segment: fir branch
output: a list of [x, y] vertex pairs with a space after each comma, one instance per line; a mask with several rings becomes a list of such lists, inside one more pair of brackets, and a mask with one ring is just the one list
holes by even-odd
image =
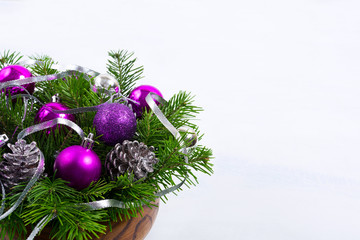
[[0, 221], [0, 230], [1, 228], [0, 235], [0, 239], [5, 239], [7, 233], [9, 239], [14, 239], [16, 235], [20, 237], [20, 239], [25, 239], [25, 238], [27, 234], [27, 230], [25, 225], [20, 215], [20, 212], [21, 211], [17, 210], [14, 212], [4, 220]]
[[0, 55], [0, 70], [8, 65], [14, 65], [20, 61], [23, 56], [19, 53], [17, 52], [12, 52], [10, 50], [4, 51], [3, 54]]
[[84, 198], [84, 202], [96, 201], [100, 199], [105, 199], [105, 195], [109, 192], [114, 189], [115, 185], [111, 182], [109, 183], [102, 179], [101, 179], [95, 183], [93, 181], [91, 185], [84, 189], [79, 192], [81, 196], [80, 196], [83, 200]]
[[33, 74], [37, 76], [48, 75], [54, 74], [58, 73], [58, 70], [54, 69], [53, 66], [54, 64], [58, 64], [52, 58], [46, 55], [34, 55], [29, 57], [30, 59], [38, 61], [41, 61], [41, 63], [38, 63], [32, 66], [30, 66], [30, 68]]
[[97, 233], [104, 233], [106, 228], [101, 222], [107, 219], [105, 210], [101, 211], [87, 211], [87, 206], [79, 205], [77, 203], [81, 202], [83, 195], [74, 189], [66, 185], [65, 181], [61, 179], [54, 179], [46, 178], [39, 182], [38, 182], [28, 194], [28, 204], [25, 208], [21, 216], [24, 220], [26, 224], [34, 224], [38, 222], [47, 215], [53, 213], [57, 214], [56, 222], [54, 227], [58, 229], [53, 235], [53, 239], [91, 239], [92, 235], [97, 236]]
[[181, 91], [170, 98], [167, 104], [160, 107], [164, 114], [173, 125], [177, 128], [185, 125], [193, 128], [197, 128], [196, 124], [191, 123], [191, 120], [195, 120], [198, 114], [204, 110], [200, 107], [194, 105], [194, 96], [189, 93]]
[[[192, 150], [186, 155], [178, 150], [184, 147], [179, 145], [179, 140], [182, 141], [185, 139], [180, 139], [176, 140], [174, 137], [169, 137], [169, 139], [163, 142], [162, 146], [157, 149], [156, 154], [158, 156], [163, 156], [159, 158], [159, 162], [154, 168], [154, 172], [149, 175], [147, 181], [151, 184], [156, 184], [158, 191], [164, 188], [176, 185], [175, 179], [182, 180], [187, 176], [187, 180], [188, 186], [197, 184], [197, 178], [193, 171], [201, 172], [205, 174], [210, 175], [213, 173], [211, 160], [212, 152], [211, 150], [207, 148], [202, 146], [198, 146]], [[185, 156], [189, 157], [188, 158], [188, 163], [185, 162]]]
[[102, 223], [107, 216], [105, 211], [93, 211], [89, 212], [84, 209], [72, 208], [72, 213], [67, 220], [75, 220], [72, 222], [65, 221], [61, 222], [58, 218], [52, 226], [51, 239], [62, 240], [68, 239], [85, 240], [99, 238], [99, 234], [104, 234], [106, 230], [106, 225]]
[[129, 219], [132, 217], [137, 217], [139, 213], [141, 214], [143, 210], [143, 206], [147, 206], [151, 207], [156, 206], [151, 203], [155, 201], [156, 197], [155, 195], [156, 189], [153, 185], [149, 185], [149, 184], [141, 180], [134, 182], [134, 175], [132, 174], [128, 176], [127, 175], [121, 176], [115, 181], [109, 182], [113, 185], [113, 189], [107, 195], [106, 193], [106, 198], [111, 199], [115, 199], [124, 202], [126, 208], [108, 208], [107, 210], [109, 219], [107, 221], [121, 221]]
[[[183, 126], [187, 126], [193, 128], [197, 133], [199, 135], [198, 127], [192, 121], [196, 120], [197, 115], [202, 111], [202, 108], [194, 105], [194, 97], [189, 93], [184, 92], [180, 91], [179, 93], [175, 95], [170, 99], [166, 105], [161, 105], [160, 108], [169, 121], [173, 124], [175, 128], [179, 128]], [[137, 133], [136, 139], [143, 142], [148, 145], [155, 146], [163, 145], [162, 144], [163, 139], [167, 139], [171, 134], [166, 128], [159, 120], [156, 115], [149, 111], [148, 112], [144, 111], [142, 119], [138, 120], [137, 129], [138, 135]]]
[[107, 54], [112, 58], [108, 60], [107, 67], [108, 73], [112, 74], [118, 81], [120, 85], [121, 92], [124, 96], [128, 96], [135, 85], [136, 81], [142, 78], [143, 70], [144, 70], [143, 66], [135, 67], [136, 58], [132, 58], [135, 53], [129, 53], [124, 50], [119, 51], [111, 51]]

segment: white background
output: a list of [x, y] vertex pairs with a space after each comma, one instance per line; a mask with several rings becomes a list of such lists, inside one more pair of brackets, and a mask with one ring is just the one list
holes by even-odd
[[168, 98], [180, 90], [188, 90], [196, 95], [196, 103], [206, 108], [199, 123], [206, 136], [202, 143], [214, 149], [215, 174], [211, 177], [199, 176], [200, 186], [186, 190], [161, 207], [157, 220], [147, 240], [167, 239], [240, 239], [244, 240], [293, 239], [360, 239], [360, 80], [360, 26], [359, 1], [337, 0], [271, 0], [234, 1], [186, 0], [43, 1], [9, 1], [0, 0], [0, 50], [11, 49], [27, 55], [47, 53], [62, 64], [78, 64], [104, 73], [108, 50], [127, 49], [135, 52], [140, 64], [145, 65], [145, 77], [140, 84], [154, 85]]

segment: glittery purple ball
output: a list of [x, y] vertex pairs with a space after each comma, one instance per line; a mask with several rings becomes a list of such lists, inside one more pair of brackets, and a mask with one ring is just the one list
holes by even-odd
[[[23, 66], [15, 65], [10, 65], [0, 70], [0, 83], [6, 82], [8, 81], [22, 79], [32, 77], [32, 75], [30, 71], [24, 67]], [[8, 92], [10, 92], [12, 96], [18, 94], [26, 94], [27, 92], [23, 89], [19, 87], [8, 87], [10, 88], [3, 89], [2, 92], [6, 91], [8, 96]], [[35, 83], [32, 83], [28, 84], [22, 85], [31, 95], [34, 91], [35, 87]]]
[[56, 177], [58, 177], [69, 182], [69, 186], [79, 190], [83, 189], [89, 186], [93, 181], [95, 182], [99, 180], [101, 175], [101, 162], [98, 156], [93, 150], [84, 148], [84, 147], [78, 145], [74, 145], [67, 148], [62, 151], [57, 157], [54, 164], [54, 172], [56, 169]]
[[[161, 97], [163, 97], [160, 91], [154, 87], [149, 85], [142, 85], [140, 86], [135, 88], [130, 94], [129, 98], [141, 104], [138, 105], [129, 101], [129, 102], [132, 106], [132, 107], [138, 118], [141, 117], [142, 113], [144, 110], [145, 107], [148, 111], [149, 109], [149, 107], [145, 99], [147, 95], [151, 92], [153, 92]], [[156, 101], [155, 101], [158, 106], [160, 104]]]
[[[56, 118], [62, 118], [67, 119], [72, 121], [76, 121], [74, 115], [71, 114], [55, 113], [50, 110], [59, 110], [61, 111], [70, 109], [68, 107], [61, 103], [56, 102], [52, 102], [46, 104], [40, 108], [35, 117], [34, 123], [41, 123], [43, 122], [52, 120]], [[61, 126], [57, 125], [51, 128], [54, 132], [57, 127]], [[47, 129], [47, 134], [51, 134], [51, 129]]]
[[103, 135], [100, 139], [109, 145], [114, 145], [118, 143], [122, 143], [124, 140], [128, 140], [132, 139], [136, 131], [137, 122], [135, 117], [133, 113], [130, 108], [122, 104], [118, 103], [106, 103], [99, 106], [97, 114], [96, 114], [93, 122], [96, 129], [97, 135]]

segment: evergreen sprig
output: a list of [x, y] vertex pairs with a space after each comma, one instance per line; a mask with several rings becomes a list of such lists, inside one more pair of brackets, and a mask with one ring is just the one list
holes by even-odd
[[23, 56], [19, 53], [17, 52], [13, 52], [9, 50], [5, 51], [4, 51], [2, 55], [0, 57], [0, 69], [1, 69], [8, 65], [13, 65], [19, 62]]
[[[97, 236], [98, 233], [104, 233], [106, 229], [106, 225], [100, 222], [106, 220], [106, 210], [92, 211], [87, 211], [87, 206], [79, 205], [79, 201], [83, 200], [84, 195], [80, 194], [74, 189], [66, 185], [65, 181], [59, 178], [55, 179], [46, 178], [38, 182], [29, 193], [27, 198], [28, 203], [22, 214], [25, 224], [35, 224], [45, 217], [54, 213], [58, 217], [54, 220], [53, 227], [60, 229], [53, 235], [53, 239], [72, 239], [76, 238], [81, 239], [91, 239], [92, 235]], [[89, 195], [92, 195], [91, 190], [94, 186], [89, 189]], [[99, 186], [95, 186], [95, 188], [99, 188]]]
[[107, 66], [108, 72], [114, 76], [118, 81], [120, 85], [121, 91], [124, 96], [128, 96], [138, 80], [142, 78], [143, 70], [144, 70], [143, 66], [135, 67], [136, 58], [132, 58], [135, 53], [130, 53], [124, 49], [120, 51], [111, 51], [107, 54], [112, 58], [108, 60]]
[[[186, 178], [186, 186], [195, 185], [197, 181], [196, 172], [201, 172], [209, 175], [213, 173], [211, 160], [212, 150], [200, 144], [190, 149], [186, 154], [181, 150], [185, 147], [189, 147], [184, 134], [178, 139], [174, 138], [152, 111], [145, 111], [142, 118], [137, 120], [137, 131], [134, 139], [143, 142], [149, 146], [154, 146], [156, 155], [159, 161], [154, 167], [154, 172], [148, 174], [147, 178], [134, 181], [134, 175], [130, 173], [119, 177], [115, 181], [111, 180], [104, 171], [99, 181], [80, 191], [74, 189], [68, 186], [64, 180], [55, 177], [53, 166], [57, 153], [70, 146], [81, 144], [81, 138], [72, 130], [65, 128], [58, 128], [49, 135], [44, 131], [37, 132], [25, 138], [28, 142], [35, 141], [45, 156], [45, 170], [48, 177], [43, 177], [33, 186], [20, 206], [15, 212], [0, 222], [0, 238], [4, 238], [7, 232], [11, 240], [16, 234], [25, 237], [28, 233], [28, 228], [32, 229], [41, 219], [56, 213], [56, 218], [48, 223], [52, 227], [51, 239], [92, 239], [105, 231], [112, 221], [120, 221], [135, 217], [142, 212], [144, 206], [153, 207], [157, 192], [174, 185]], [[19, 132], [35, 124], [34, 120], [37, 112], [44, 104], [50, 102], [53, 95], [58, 94], [62, 103], [71, 108], [91, 107], [101, 104], [109, 100], [108, 96], [92, 91], [92, 78], [86, 74], [75, 73], [63, 79], [56, 79], [36, 84], [36, 90], [33, 95], [42, 103], [29, 101], [26, 106], [24, 99], [20, 97], [11, 102], [4, 94], [0, 94], [0, 134], [6, 133], [10, 138], [10, 143], [15, 143]], [[198, 113], [203, 109], [195, 105], [194, 96], [186, 92], [180, 92], [172, 97], [167, 104], [159, 106], [162, 111], [171, 123], [177, 128], [184, 126], [192, 127], [196, 131], [199, 142], [202, 136], [196, 123]], [[138, 80], [143, 76], [143, 66], [136, 66], [136, 60], [131, 52], [123, 51], [109, 51], [108, 73], [114, 76], [119, 82], [122, 94], [127, 97]], [[95, 133], [95, 144], [93, 148], [103, 163], [113, 147], [106, 145], [96, 133], [93, 123], [95, 112], [88, 112], [76, 114], [76, 122], [86, 134]], [[34, 76], [54, 74], [59, 72], [51, 67], [58, 63], [49, 56], [33, 56], [29, 58], [43, 62], [29, 67]], [[90, 211], [82, 204], [103, 199], [113, 199], [124, 202], [126, 208], [111, 208], [100, 210]], [[0, 66], [17, 63], [22, 57], [19, 53], [6, 51], [0, 57]], [[27, 183], [23, 183], [15, 187], [6, 199], [6, 209], [10, 208], [20, 195]], [[4, 153], [10, 151], [4, 146], [0, 151], [0, 162]], [[187, 156], [188, 162], [184, 162]]]
[[[43, 75], [50, 75], [58, 73], [58, 70], [54, 69], [53, 66], [54, 64], [58, 64], [49, 56], [45, 55], [36, 55], [28, 57], [31, 59], [34, 60], [41, 62], [34, 65], [28, 67], [30, 68], [32, 73], [36, 76]], [[39, 84], [36, 86], [39, 87]]]

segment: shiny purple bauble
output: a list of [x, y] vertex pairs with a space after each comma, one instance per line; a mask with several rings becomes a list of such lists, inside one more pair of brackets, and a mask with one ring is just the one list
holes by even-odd
[[[44, 123], [43, 122], [52, 120], [56, 118], [62, 118], [70, 120], [74, 122], [75, 120], [75, 116], [71, 114], [57, 113], [52, 112], [51, 109], [54, 110], [61, 110], [59, 111], [69, 110], [69, 108], [63, 104], [58, 102], [52, 102], [46, 104], [40, 108], [35, 117], [34, 123], [39, 123]], [[54, 132], [57, 127], [63, 127], [61, 126], [57, 125], [45, 131], [47, 132], [45, 133], [50, 134], [52, 129]]]
[[130, 108], [122, 104], [118, 103], [107, 103], [100, 105], [94, 119], [94, 125], [98, 136], [99, 135], [103, 135], [100, 139], [109, 145], [114, 145], [118, 143], [122, 143], [124, 140], [128, 140], [132, 139], [136, 131], [137, 122], [135, 117], [133, 113]]
[[64, 180], [69, 182], [69, 186], [79, 190], [83, 189], [89, 186], [91, 182], [95, 182], [99, 180], [101, 175], [101, 162], [98, 156], [93, 150], [84, 148], [84, 147], [78, 145], [74, 145], [67, 148], [62, 151], [57, 157], [54, 164], [54, 172], [56, 169], [56, 176]]
[[[147, 95], [151, 92], [152, 92], [160, 96], [161, 97], [163, 97], [160, 91], [154, 87], [149, 85], [143, 85], [136, 87], [130, 94], [129, 98], [139, 103], [139, 105], [131, 102], [130, 100], [129, 102], [132, 106], [133, 110], [138, 118], [141, 117], [142, 113], [146, 107], [147, 110], [149, 110], [149, 107], [145, 99]], [[158, 106], [159, 104], [159, 103], [153, 98], [155, 101]]]
[[[0, 84], [8, 81], [22, 79], [32, 77], [32, 75], [30, 71], [24, 67], [19, 65], [10, 65], [0, 70]], [[23, 89], [19, 87], [8, 87], [10, 88], [2, 89], [1, 92], [6, 92], [7, 96], [8, 95], [9, 91], [12, 96], [18, 94], [27, 94], [27, 92]], [[35, 83], [32, 83], [28, 84], [22, 85], [31, 95], [34, 91], [35, 87]]]

